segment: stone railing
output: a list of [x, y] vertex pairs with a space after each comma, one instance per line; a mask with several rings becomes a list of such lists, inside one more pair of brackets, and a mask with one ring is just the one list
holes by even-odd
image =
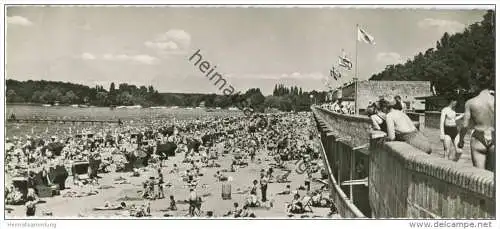
[[362, 116], [350, 115], [335, 113], [331, 111], [321, 108], [316, 108], [317, 114], [330, 124], [333, 132], [337, 134], [342, 134], [342, 141], [346, 142], [350, 147], [356, 147], [370, 142], [370, 137], [367, 133], [370, 131], [371, 125], [371, 120], [366, 116]]
[[370, 201], [373, 217], [380, 218], [493, 218], [495, 214], [495, 195], [494, 174], [489, 171], [454, 162], [427, 154], [403, 142], [384, 142], [385, 133], [378, 133], [372, 139], [370, 147], [370, 171], [369, 179]]
[[[403, 142], [385, 142], [385, 132], [370, 132], [368, 118], [353, 116], [343, 119], [347, 116], [315, 108], [313, 110], [321, 135], [322, 143], [324, 147], [324, 158], [330, 173], [333, 196], [341, 215], [349, 218], [367, 216], [377, 218], [493, 218], [495, 214], [495, 195], [494, 174], [488, 171], [429, 155]], [[367, 138], [369, 143], [368, 148], [364, 143]], [[367, 177], [367, 184], [362, 181]]]

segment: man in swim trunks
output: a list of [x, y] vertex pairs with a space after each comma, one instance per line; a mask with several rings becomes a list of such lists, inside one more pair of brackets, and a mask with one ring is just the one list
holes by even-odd
[[196, 192], [192, 187], [190, 190], [188, 201], [189, 201], [189, 215], [191, 216], [195, 216], [195, 210], [197, 209], [198, 201], [198, 196]]
[[[389, 110], [386, 117], [388, 139], [392, 141], [396, 140], [399, 141], [403, 141], [423, 151], [428, 154], [431, 154], [432, 150], [428, 139], [419, 131], [417, 129], [410, 118], [403, 112], [394, 108], [397, 103], [394, 99], [381, 104], [381, 110]], [[388, 106], [387, 108], [383, 106]]]
[[[461, 149], [458, 149], [457, 145], [458, 143], [458, 131], [456, 121], [462, 118], [463, 115], [456, 116], [455, 108], [457, 103], [457, 99], [452, 94], [448, 98], [448, 106], [444, 107], [441, 111], [440, 126], [440, 138], [442, 142], [443, 140], [445, 158], [447, 154], [449, 159], [457, 162], [460, 157], [461, 153]], [[451, 150], [453, 144], [454, 150]]]
[[490, 82], [482, 87], [483, 89], [477, 96], [467, 101], [465, 105], [464, 122], [463, 121], [464, 128], [461, 129], [460, 134], [460, 139], [458, 145], [459, 148], [463, 148], [464, 144], [464, 138], [469, 128], [473, 129], [470, 142], [472, 160], [474, 167], [482, 168], [494, 172], [495, 170], [495, 128], [494, 91], [488, 90], [493, 84]]

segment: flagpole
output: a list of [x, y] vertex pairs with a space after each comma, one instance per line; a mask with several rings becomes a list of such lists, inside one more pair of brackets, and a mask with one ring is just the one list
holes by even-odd
[[354, 83], [355, 91], [354, 90], [355, 114], [357, 115], [359, 114], [358, 101], [358, 92], [357, 83], [358, 77], [357, 79], [358, 71], [358, 36], [359, 24], [356, 24], [355, 39], [356, 37], [355, 52], [355, 74], [353, 79]]

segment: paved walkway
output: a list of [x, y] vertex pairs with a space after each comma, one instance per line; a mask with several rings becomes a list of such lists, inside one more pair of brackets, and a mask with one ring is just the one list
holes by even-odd
[[[444, 152], [443, 144], [441, 140], [440, 139], [440, 131], [439, 129], [429, 128], [425, 128], [423, 132], [425, 136], [427, 136], [432, 146], [432, 155], [434, 155], [443, 158], [445, 157]], [[458, 163], [468, 164], [468, 165], [472, 166], [472, 162], [470, 148], [470, 134], [467, 134], [465, 138], [465, 145], [462, 151], [462, 155]]]

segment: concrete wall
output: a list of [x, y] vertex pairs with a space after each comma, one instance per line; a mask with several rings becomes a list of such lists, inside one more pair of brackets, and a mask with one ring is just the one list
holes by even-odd
[[368, 134], [371, 127], [371, 123], [370, 119], [366, 116], [362, 116], [350, 115], [334, 113], [325, 109], [317, 108], [317, 113], [322, 119], [330, 124], [332, 130], [336, 136], [340, 136], [341, 132], [342, 141], [346, 142], [349, 146], [354, 147], [360, 146], [364, 144], [368, 144], [370, 141], [370, 137]]
[[[350, 196], [346, 195], [341, 187], [337, 181], [336, 175], [338, 175], [338, 164], [335, 168], [330, 162], [334, 161], [332, 152], [334, 151], [334, 147], [338, 147], [335, 143], [335, 136], [330, 132], [323, 138], [327, 144], [321, 144], [326, 147], [321, 149], [322, 158], [328, 170], [329, 174], [329, 182], [331, 189], [331, 195], [334, 202], [339, 212], [343, 218], [366, 218], [353, 202], [350, 201]], [[335, 170], [337, 173], [334, 173]]]
[[[325, 110], [314, 108], [313, 110], [322, 138], [322, 142], [325, 147], [324, 157], [330, 173], [330, 180], [334, 183], [332, 193], [341, 214], [345, 217], [360, 217], [364, 215], [376, 218], [491, 218], [495, 216], [495, 195], [494, 174], [488, 171], [453, 162], [427, 154], [403, 142], [384, 142], [385, 132], [369, 132], [369, 121], [367, 117], [339, 115]], [[361, 185], [350, 186], [340, 185], [347, 180], [360, 179], [368, 174], [368, 188]], [[358, 147], [363, 146], [366, 142], [370, 143], [368, 148]]]
[[355, 95], [354, 90], [355, 89], [354, 84], [349, 84], [342, 88], [341, 92], [342, 98], [354, 98]]
[[488, 171], [457, 163], [427, 154], [403, 142], [385, 142], [381, 138], [386, 134], [382, 134], [377, 138], [373, 138], [370, 147], [370, 173], [369, 180], [370, 200], [373, 217], [378, 218], [397, 217], [413, 218], [495, 218], [495, 195], [494, 174]]
[[371, 122], [367, 117], [359, 116], [351, 116], [333, 113], [332, 112], [319, 108], [314, 111], [324, 148], [325, 165], [329, 168], [332, 187], [332, 195], [340, 214], [345, 218], [358, 218], [372, 215], [368, 199], [368, 187], [361, 185], [350, 186], [348, 185], [342, 185], [343, 182], [351, 180], [363, 179], [367, 176], [369, 159], [366, 149], [369, 146], [370, 136], [365, 134], [370, 128]]
[[429, 81], [362, 81], [358, 83], [358, 99], [359, 109], [365, 109], [368, 105], [369, 101], [377, 101], [380, 96], [389, 97], [393, 97], [397, 95], [402, 97], [403, 102], [414, 102], [416, 97], [430, 96], [431, 94]]

